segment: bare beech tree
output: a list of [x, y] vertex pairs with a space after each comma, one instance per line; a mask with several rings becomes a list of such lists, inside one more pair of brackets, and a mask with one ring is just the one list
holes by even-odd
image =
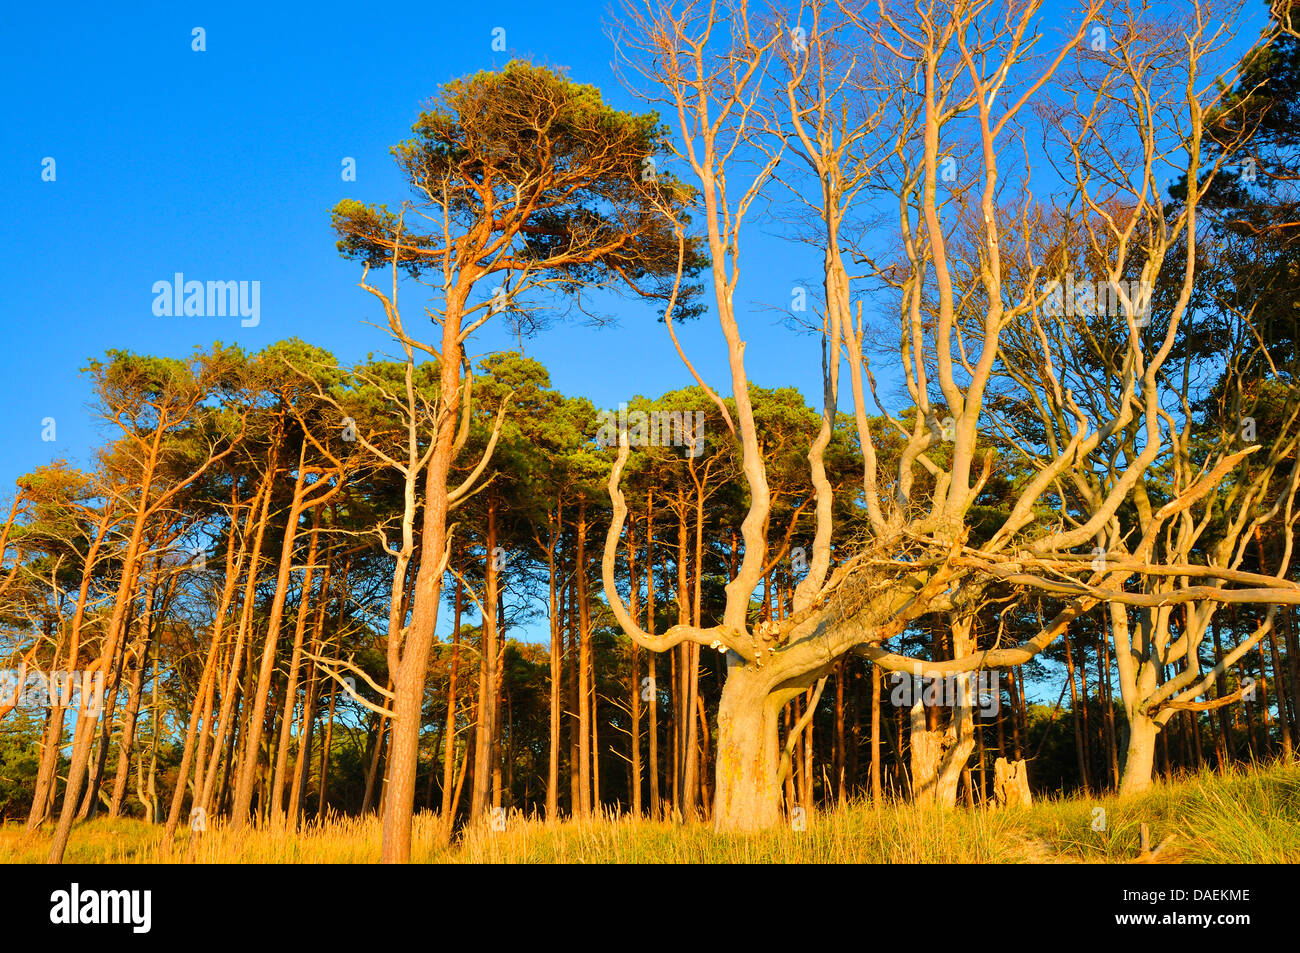
[[[1227, 35], [1222, 10], [1193, 2], [1180, 14], [1094, 0], [1071, 12], [1057, 38], [1049, 40], [1040, 3], [879, 4], [869, 11], [847, 4], [778, 8], [761, 24], [746, 4], [653, 2], [629, 11], [622, 45], [630, 67], [678, 121], [676, 150], [698, 182], [719, 322], [726, 340], [749, 505], [743, 559], [716, 625], [679, 625], [652, 637], [628, 614], [615, 585], [615, 562], [627, 510], [619, 483], [630, 449], [624, 441], [608, 484], [614, 512], [603, 561], [605, 594], [623, 630], [643, 646], [660, 652], [685, 641], [726, 648], [728, 671], [719, 712], [715, 823], [719, 831], [768, 827], [779, 821], [781, 759], [777, 716], [788, 699], [818, 683], [851, 651], [888, 670], [936, 678], [1023, 664], [1098, 604], [1138, 605], [1184, 601], [1295, 601], [1300, 587], [1203, 562], [1168, 571], [1153, 549], [1161, 527], [1205, 498], [1243, 459], [1231, 452], [1176, 484], [1126, 558], [1096, 563], [1092, 549], [1171, 445], [1161, 368], [1172, 347], [1195, 279], [1195, 257], [1182, 269], [1152, 354], [1145, 350], [1143, 303], [1120, 279], [1158, 285], [1173, 242], [1196, 231], [1197, 191], [1177, 210], [1163, 206], [1161, 177], [1173, 166], [1199, 182], [1201, 121], [1235, 64], [1219, 62]], [[822, 335], [827, 421], [836, 406], [841, 345], [849, 362], [863, 464], [862, 508], [870, 531], [832, 563], [833, 520], [820, 459], [826, 429], [809, 448], [809, 479], [819, 502], [812, 556], [784, 620], [754, 625], [752, 597], [764, 564], [768, 487], [749, 404], [737, 293], [741, 223], [794, 153], [817, 179], [826, 276]], [[1118, 385], [1096, 406], [1078, 401], [1062, 378], [1078, 349], [1050, 285], [1080, 258], [1044, 244], [1062, 196], [1110, 228], [1118, 257], [1093, 256], [1129, 331], [1113, 355]], [[1036, 371], [1029, 399], [1050, 421], [1046, 431], [1016, 442], [1020, 477], [1001, 525], [976, 527], [970, 515], [1006, 442], [1008, 346], [1012, 340]], [[910, 411], [890, 412], [869, 366], [867, 314], [853, 314], [849, 254], [897, 306], [897, 339]], [[1053, 594], [1063, 607], [1019, 645], [981, 648], [968, 635], [966, 613], [995, 589]], [[871, 199], [896, 211], [900, 254], [889, 257], [839, 232], [853, 202]], [[956, 755], [925, 758], [925, 787], [950, 804], [968, 743], [969, 682], [951, 729]], [[1103, 157], [1113, 141], [1136, 144], [1117, 174], [1098, 180], [1072, 148], [1033, 147], [1034, 137], [1062, 127]], [[930, 615], [949, 621], [951, 658], [911, 658], [890, 648], [889, 641]], [[1107, 75], [1096, 103], [1060, 94], [1052, 80], [1081, 58]], [[879, 435], [867, 425], [866, 393], [905, 445], [892, 474], [877, 471]], [[1148, 595], [1134, 590], [1133, 579], [1206, 579], [1204, 586]], [[1094, 468], [1106, 474], [1085, 504], [1060, 489]], [[1110, 192], [1132, 191], [1128, 215], [1115, 219]], [[1116, 434], [1137, 433], [1132, 455], [1113, 453]], [[1043, 170], [1058, 172], [1060, 184], [1035, 200]], [[1169, 692], [1203, 689], [1206, 679], [1190, 678]], [[776, 82], [786, 91], [764, 102], [763, 84]]]
[[[1219, 676], [1272, 629], [1272, 609], [1252, 636], [1203, 672], [1199, 652], [1215, 610], [1225, 601], [1279, 602], [1289, 560], [1295, 476], [1286, 460], [1294, 456], [1299, 408], [1294, 387], [1281, 380], [1247, 314], [1230, 315], [1220, 324], [1213, 354], [1194, 344], [1196, 290], [1205, 228], [1198, 223], [1198, 205], [1233, 148], [1226, 143], [1218, 159], [1203, 166], [1204, 114], [1221, 99], [1220, 74], [1206, 69], [1230, 35], [1230, 9], [1206, 8], [1187, 23], [1162, 20], [1150, 7], [1120, 5], [1100, 19], [1109, 41], [1079, 57], [1078, 69], [1060, 77], [1060, 93], [1072, 106], [1051, 113], [1048, 122], [1078, 186], [1040, 225], [1045, 277], [1058, 288], [1080, 287], [1094, 298], [1090, 307], [1079, 294], [1058, 299], [1043, 322], [1008, 335], [1000, 367], [1007, 375], [1003, 407], [1019, 409], [1032, 426], [1018, 429], [1011, 413], [997, 415], [1008, 447], [1037, 469], [1069, 443], [1070, 432], [1085, 422], [1102, 436], [1090, 456], [1064, 472], [1057, 489], [1073, 526], [1097, 529], [1094, 568], [1124, 567], [1135, 572], [1106, 605], [1129, 736], [1120, 792], [1139, 792], [1150, 785], [1157, 732], [1181, 709], [1208, 710], [1237, 699], [1195, 702]], [[1283, 513], [1284, 551], [1276, 575], [1239, 569], [1255, 528]], [[1264, 404], [1262, 384], [1271, 378], [1276, 406], [1268, 408], [1269, 445], [1260, 462], [1246, 457], [1261, 448], [1243, 427], [1251, 404]], [[1161, 187], [1170, 173], [1185, 175], [1191, 192], [1180, 206], [1168, 203]], [[1117, 487], [1129, 478], [1133, 518], [1106, 506]], [[1216, 432], [1204, 433], [1196, 404], [1217, 399]], [[1048, 453], [1030, 431], [1047, 434]], [[1246, 588], [1228, 594], [1229, 583]]]

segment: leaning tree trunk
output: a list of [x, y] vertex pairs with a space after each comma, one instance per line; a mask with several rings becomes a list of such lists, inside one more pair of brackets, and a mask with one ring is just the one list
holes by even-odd
[[723, 690], [719, 708], [716, 762], [716, 788], [713, 807], [715, 830], [720, 831], [755, 831], [779, 826], [780, 820], [780, 789], [777, 722], [780, 706], [768, 692], [758, 673], [731, 665]]
[[147, 640], [140, 658], [132, 667], [131, 679], [128, 688], [128, 700], [127, 709], [123, 716], [121, 733], [119, 741], [118, 763], [110, 803], [109, 818], [120, 818], [125, 800], [130, 771], [130, 765], [135, 739], [137, 722], [141, 700], [141, 691], [144, 673], [148, 659], [149, 644]]

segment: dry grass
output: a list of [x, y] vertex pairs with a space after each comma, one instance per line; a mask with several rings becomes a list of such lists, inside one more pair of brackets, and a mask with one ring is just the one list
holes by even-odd
[[[1228, 863], [1300, 863], [1300, 767], [1274, 767], [1220, 776], [1206, 772], [1122, 802], [1115, 798], [1047, 800], [1024, 810], [939, 812], [895, 804], [874, 811], [869, 804], [851, 803], [810, 816], [806, 832], [784, 829], [751, 836], [714, 834], [705, 824], [684, 826], [613, 816], [552, 824], [516, 816], [502, 833], [479, 828], [464, 831], [449, 847], [439, 845], [437, 818], [426, 813], [415, 818], [412, 860], [424, 863], [1103, 863], [1150, 862], [1140, 851], [1140, 826], [1148, 824], [1157, 861]], [[235, 833], [218, 827], [198, 836], [182, 830], [172, 851], [162, 849], [160, 829], [137, 820], [97, 820], [75, 828], [65, 859], [71, 863], [369, 863], [379, 858], [380, 823], [374, 816], [312, 823], [295, 834], [264, 827]], [[48, 849], [49, 829], [28, 835], [19, 823], [0, 826], [0, 862], [43, 862]], [[1105, 811], [1105, 827], [1094, 831], [1098, 807]]]

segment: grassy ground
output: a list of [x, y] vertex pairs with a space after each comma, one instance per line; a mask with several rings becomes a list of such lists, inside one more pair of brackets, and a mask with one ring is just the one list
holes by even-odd
[[[1209, 772], [1160, 787], [1123, 803], [1114, 798], [1048, 800], [1018, 811], [933, 812], [896, 804], [874, 811], [869, 804], [853, 803], [809, 816], [806, 831], [781, 830], [753, 836], [718, 836], [705, 825], [681, 826], [621, 817], [555, 824], [511, 817], [506, 831], [468, 830], [449, 847], [437, 846], [435, 817], [421, 814], [415, 822], [413, 859], [419, 862], [460, 863], [1073, 863], [1083, 862], [1300, 863], [1300, 766], [1274, 767], [1219, 776]], [[170, 854], [160, 846], [160, 829], [132, 819], [100, 819], [74, 829], [65, 861], [72, 863], [200, 862], [205, 863], [370, 863], [379, 856], [380, 826], [376, 817], [335, 819], [293, 835], [265, 828], [234, 834], [216, 828], [196, 837], [185, 829]], [[0, 862], [43, 862], [48, 849], [49, 829], [29, 836], [18, 823], [0, 824]], [[1154, 856], [1141, 854], [1141, 824], [1147, 824]]]

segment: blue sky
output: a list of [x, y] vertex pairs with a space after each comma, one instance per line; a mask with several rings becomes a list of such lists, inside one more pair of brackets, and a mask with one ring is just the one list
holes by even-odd
[[[16, 476], [59, 456], [85, 465], [102, 435], [88, 409], [90, 393], [80, 368], [110, 347], [179, 356], [219, 339], [254, 350], [291, 335], [330, 349], [346, 362], [389, 347], [386, 334], [366, 324], [379, 316], [370, 296], [358, 288], [359, 267], [337, 256], [328, 211], [342, 197], [396, 204], [407, 196], [387, 149], [401, 139], [441, 82], [524, 55], [568, 69], [575, 79], [596, 84], [618, 105], [641, 108], [612, 75], [607, 3], [535, 4], [510, 1], [488, 5], [401, 4], [401, 11], [330, 2], [290, 9], [276, 3], [134, 4], [5, 5], [0, 27], [10, 42], [2, 63], [5, 145], [0, 159], [11, 238], [1, 265], [7, 369], [0, 377], [0, 400], [8, 410], [9, 437], [0, 456], [0, 496], [7, 495]], [[556, 387], [609, 407], [638, 393], [655, 394], [690, 383], [664, 330], [644, 303], [622, 301], [617, 330], [561, 324], [525, 343], [526, 351], [546, 363]], [[260, 281], [260, 325], [246, 328], [233, 317], [156, 317], [151, 285], [178, 272], [190, 279]], [[777, 315], [758, 306], [745, 320], [751, 376], [757, 383], [817, 389], [818, 359], [814, 343], [776, 326]], [[790, 286], [815, 272], [761, 240], [740, 294], [744, 302], [789, 302]], [[725, 385], [724, 350], [716, 324], [708, 320], [684, 331], [684, 341], [705, 374]], [[516, 345], [502, 328], [486, 328], [470, 346], [475, 354]], [[356, 159], [356, 182], [342, 181], [343, 158]], [[491, 50], [496, 27], [506, 30], [507, 53]], [[204, 28], [206, 51], [191, 50], [193, 28]], [[42, 441], [42, 420], [56, 419], [55, 441]], [[45, 157], [54, 158], [55, 181], [41, 180]]]
[[[644, 108], [613, 76], [612, 0], [577, 0], [561, 5], [504, 1], [491, 4], [401, 4], [370, 9], [339, 1], [292, 5], [261, 3], [8, 4], [0, 14], [0, 29], [10, 42], [0, 65], [5, 145], [0, 160], [10, 240], [0, 265], [6, 357], [0, 390], [9, 430], [0, 455], [0, 499], [20, 474], [59, 456], [85, 465], [102, 437], [87, 407], [91, 395], [79, 368], [111, 347], [178, 356], [219, 339], [252, 350], [293, 335], [331, 350], [344, 362], [390, 348], [372, 298], [356, 286], [361, 270], [335, 252], [328, 210], [343, 197], [396, 205], [408, 195], [388, 153], [443, 82], [523, 55], [568, 70], [575, 80], [596, 84], [618, 107]], [[554, 386], [609, 408], [639, 393], [654, 395], [691, 383], [650, 306], [620, 299], [615, 329], [561, 323], [524, 344], [550, 370]], [[818, 259], [803, 246], [775, 240], [776, 223], [750, 231], [738, 299], [750, 378], [765, 386], [795, 385], [811, 396], [821, 391], [817, 341], [781, 326], [776, 308], [787, 308], [795, 284], [816, 285]], [[260, 281], [260, 324], [246, 329], [235, 317], [155, 317], [151, 286], [179, 272], [188, 279]], [[729, 391], [723, 342], [715, 321], [707, 318], [682, 329], [682, 341], [704, 376], [722, 392]], [[475, 355], [517, 345], [503, 326], [487, 326], [469, 344]], [[1252, 42], [1265, 5], [1252, 2], [1238, 43]], [[356, 182], [341, 178], [344, 157], [356, 159]], [[206, 51], [191, 50], [195, 27], [205, 30]], [[46, 417], [56, 419], [56, 440], [41, 439]], [[505, 53], [491, 49], [495, 29], [505, 29]], [[41, 180], [45, 158], [55, 160], [55, 181]], [[421, 312], [407, 296], [407, 320]], [[1069, 28], [1065, 14], [1049, 28]], [[892, 375], [877, 367], [887, 389]]]

